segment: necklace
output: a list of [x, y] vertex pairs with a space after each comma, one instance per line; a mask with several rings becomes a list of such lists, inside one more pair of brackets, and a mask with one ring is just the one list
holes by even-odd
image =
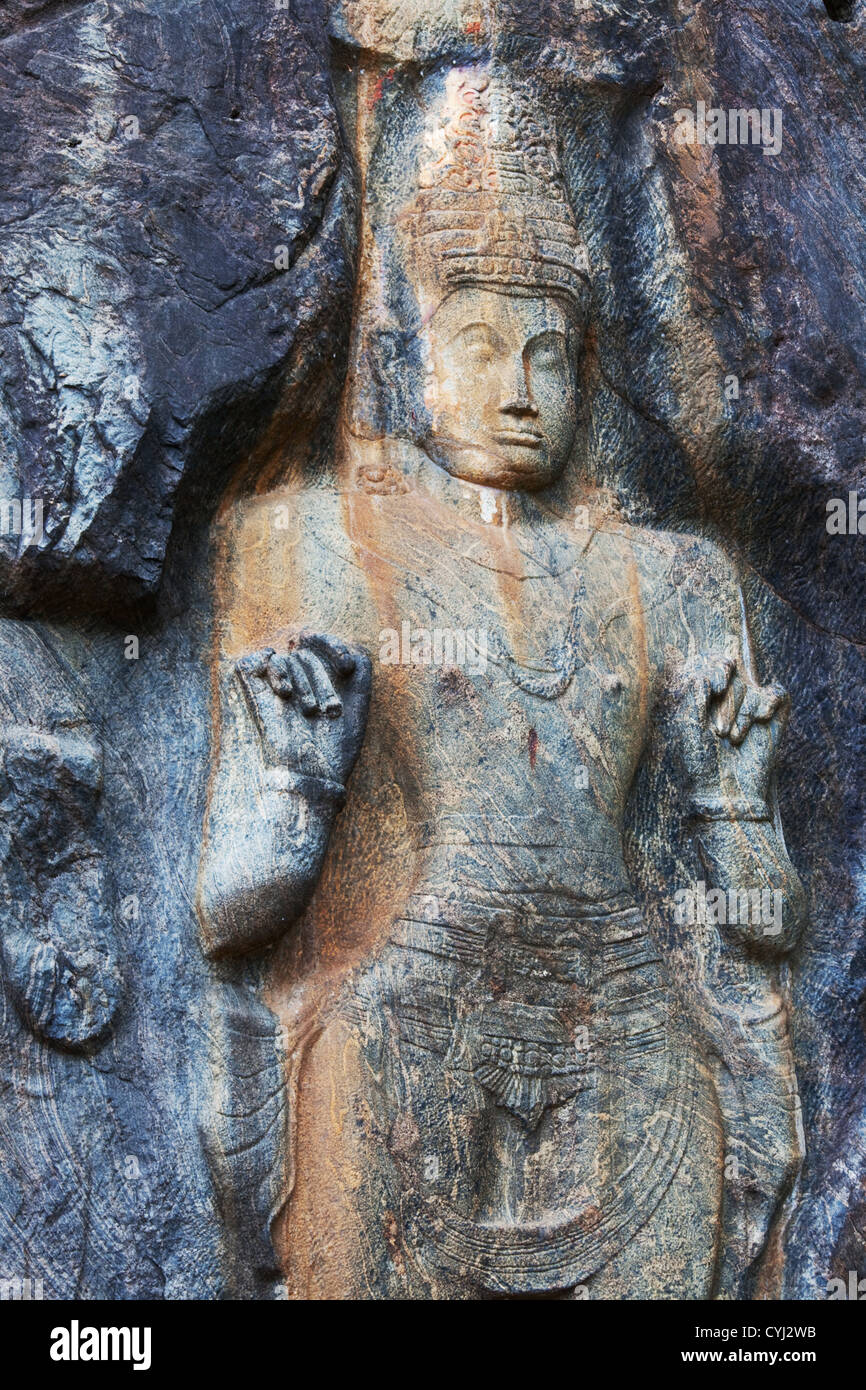
[[572, 600], [567, 628], [562, 640], [551, 647], [544, 656], [551, 669], [531, 675], [528, 668], [522, 666], [510, 652], [499, 633], [493, 630], [488, 637], [488, 646], [493, 660], [505, 670], [512, 683], [525, 692], [541, 699], [550, 701], [560, 698], [571, 685], [580, 662], [579, 641], [581, 618], [580, 603], [586, 596], [584, 581], [582, 577]]

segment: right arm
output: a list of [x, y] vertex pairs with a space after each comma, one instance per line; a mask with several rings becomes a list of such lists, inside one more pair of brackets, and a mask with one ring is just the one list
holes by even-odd
[[303, 912], [318, 881], [334, 822], [345, 798], [346, 784], [362, 744], [370, 698], [371, 668], [367, 655], [329, 636], [305, 633], [282, 655], [269, 648], [223, 664], [220, 674], [220, 715], [219, 746], [209, 797], [196, 903], [205, 951], [210, 957], [247, 952], [276, 940]]

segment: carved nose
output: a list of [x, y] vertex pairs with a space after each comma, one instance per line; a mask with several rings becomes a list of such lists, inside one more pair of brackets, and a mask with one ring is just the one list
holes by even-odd
[[538, 416], [538, 409], [534, 402], [528, 394], [523, 394], [507, 401], [500, 407], [503, 412], [516, 415], [534, 417]]
[[538, 410], [528, 386], [525, 367], [522, 360], [515, 365], [507, 396], [500, 407], [503, 412], [514, 415], [534, 417], [538, 415]]

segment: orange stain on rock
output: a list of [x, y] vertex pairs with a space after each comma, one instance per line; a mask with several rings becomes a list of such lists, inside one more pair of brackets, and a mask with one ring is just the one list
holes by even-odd
[[380, 76], [376, 81], [368, 98], [367, 103], [368, 110], [372, 110], [382, 97], [384, 90], [385, 84], [391, 82], [395, 75], [395, 70], [392, 68]]

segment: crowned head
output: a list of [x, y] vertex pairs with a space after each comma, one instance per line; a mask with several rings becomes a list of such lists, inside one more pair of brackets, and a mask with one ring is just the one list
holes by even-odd
[[559, 476], [572, 448], [576, 426], [576, 374], [589, 297], [587, 256], [567, 196], [554, 132], [529, 84], [478, 67], [450, 70], [442, 102], [429, 114], [417, 193], [399, 218], [419, 318], [426, 450], [450, 472], [470, 481], [498, 487], [541, 488]]

